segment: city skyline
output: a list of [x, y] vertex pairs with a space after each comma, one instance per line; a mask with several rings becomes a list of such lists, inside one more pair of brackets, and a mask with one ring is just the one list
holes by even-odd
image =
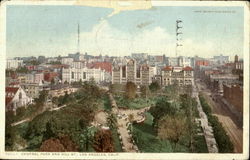
[[[228, 55], [232, 59], [236, 54], [243, 58], [243, 8], [239, 7], [155, 7], [149, 10], [131, 11], [126, 11], [110, 16], [112, 9], [92, 7], [64, 6], [7, 6], [7, 57], [34, 56], [44, 55], [46, 57], [58, 55], [65, 56], [69, 53], [73, 53], [77, 52], [77, 25], [79, 22], [80, 28], [80, 53], [86, 52], [92, 55], [127, 56], [133, 53], [147, 53], [151, 55], [165, 55], [171, 57], [175, 56], [175, 27], [177, 18], [183, 20], [183, 49], [177, 56], [193, 56], [212, 57], [216, 55]], [[202, 13], [198, 11], [213, 11], [214, 12]], [[162, 18], [162, 15], [167, 15], [167, 18]]]

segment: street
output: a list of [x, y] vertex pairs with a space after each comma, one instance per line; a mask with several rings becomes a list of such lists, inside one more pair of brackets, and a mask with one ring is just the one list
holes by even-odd
[[212, 112], [215, 116], [217, 116], [219, 120], [222, 124], [230, 138], [234, 145], [234, 152], [237, 153], [242, 153], [243, 149], [243, 129], [237, 125], [237, 119], [226, 107], [215, 101], [215, 94], [213, 93], [208, 89], [207, 88], [205, 84], [196, 80], [196, 83], [198, 87], [200, 92], [204, 95], [204, 97], [209, 105], [211, 106]]

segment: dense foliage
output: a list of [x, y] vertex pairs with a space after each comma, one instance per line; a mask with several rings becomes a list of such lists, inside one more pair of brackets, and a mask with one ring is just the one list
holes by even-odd
[[156, 92], [156, 91], [160, 90], [161, 86], [160, 85], [157, 81], [153, 82], [149, 85], [150, 92], [151, 91], [152, 92]]
[[96, 150], [94, 151], [101, 152], [114, 152], [114, 144], [112, 136], [112, 132], [109, 130], [105, 130], [101, 129], [103, 130], [98, 130], [95, 134], [93, 144], [93, 148]]
[[[95, 113], [97, 112], [98, 108], [102, 102], [102, 97], [103, 91], [94, 83], [84, 83], [81, 88], [75, 93], [71, 94], [67, 94], [67, 93], [63, 96], [58, 98], [57, 100], [59, 104], [65, 104], [66, 106], [58, 110], [52, 111], [46, 111], [41, 114], [37, 115], [33, 120], [29, 122], [27, 126], [24, 130], [26, 132], [22, 136], [27, 143], [27, 146], [25, 150], [36, 151], [40, 149], [42, 144], [44, 145], [42, 150], [46, 150], [46, 147], [50, 152], [52, 148], [48, 148], [48, 144], [53, 144], [58, 142], [62, 136], [67, 136], [70, 141], [72, 141], [72, 146], [77, 146], [77, 151], [93, 151], [92, 144], [94, 134], [96, 131], [95, 127], [89, 127], [94, 118]], [[16, 132], [16, 128], [10, 126], [10, 122], [6, 127], [7, 130], [6, 135], [7, 140], [6, 147], [8, 146], [9, 150], [14, 150], [13, 145], [15, 144], [12, 142], [17, 140], [16, 136], [14, 136]], [[37, 99], [35, 104], [43, 105], [46, 100], [46, 94], [45, 92]]]

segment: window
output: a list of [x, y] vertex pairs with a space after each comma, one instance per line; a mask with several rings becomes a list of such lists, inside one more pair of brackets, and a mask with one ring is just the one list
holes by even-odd
[[73, 80], [74, 78], [74, 72], [72, 72], [71, 77]]
[[122, 68], [122, 77], [126, 77], [126, 67], [124, 65]]
[[86, 72], [83, 72], [83, 79], [86, 79]]
[[140, 69], [138, 68], [137, 70], [136, 77], [139, 78], [140, 78]]
[[19, 99], [22, 99], [22, 93], [20, 91], [19, 95]]

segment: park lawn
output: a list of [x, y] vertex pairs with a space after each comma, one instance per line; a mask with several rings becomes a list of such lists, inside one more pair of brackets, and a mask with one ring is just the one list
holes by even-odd
[[159, 152], [173, 152], [172, 147], [169, 141], [165, 140], [166, 141], [163, 141], [157, 138], [156, 131], [155, 133], [153, 126], [152, 128], [153, 118], [151, 114], [147, 112], [146, 115], [146, 120], [141, 124], [133, 124], [133, 136], [135, 137], [135, 141], [138, 147], [140, 152], [150, 152], [154, 153]]
[[106, 95], [102, 97], [103, 107], [104, 110], [107, 111], [111, 111], [112, 107], [111, 109], [111, 104], [109, 98], [107, 94], [104, 94]]
[[156, 102], [154, 97], [146, 98], [140, 98], [142, 97], [133, 99], [127, 99], [122, 96], [116, 96], [115, 99], [118, 106], [118, 107], [122, 107], [132, 109], [139, 109], [147, 107], [155, 104], [155, 102]]

